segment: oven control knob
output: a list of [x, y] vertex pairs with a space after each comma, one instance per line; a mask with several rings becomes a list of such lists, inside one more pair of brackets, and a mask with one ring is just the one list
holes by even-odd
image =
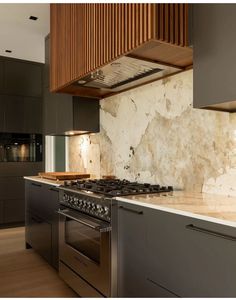
[[106, 205], [104, 208], [104, 215], [108, 215], [109, 213], [109, 209]]
[[102, 206], [98, 204], [97, 203], [96, 208], [97, 212], [100, 213], [102, 208]]

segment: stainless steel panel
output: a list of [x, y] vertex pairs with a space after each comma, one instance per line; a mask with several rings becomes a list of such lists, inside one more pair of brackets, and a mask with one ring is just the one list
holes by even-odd
[[77, 274], [74, 272], [64, 264], [61, 261], [59, 264], [59, 274], [62, 279], [76, 292], [79, 296], [88, 298], [89, 297], [93, 297], [100, 298], [104, 296], [102, 295], [85, 281]]
[[106, 296], [110, 296], [110, 255], [110, 232], [100, 232], [100, 263], [96, 263], [96, 262], [90, 259], [66, 243], [65, 232], [65, 228], [66, 216], [60, 214], [59, 231], [59, 254], [60, 260], [66, 264], [87, 281], [93, 286]]

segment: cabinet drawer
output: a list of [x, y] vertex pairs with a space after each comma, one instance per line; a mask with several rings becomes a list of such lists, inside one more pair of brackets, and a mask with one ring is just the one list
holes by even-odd
[[51, 264], [52, 262], [52, 243], [51, 239], [52, 233], [52, 225], [41, 218], [35, 214], [29, 211], [27, 211], [26, 216], [27, 214], [26, 221], [26, 242], [31, 245], [32, 248], [36, 251], [43, 257]]
[[222, 225], [155, 210], [150, 210], [147, 220], [148, 225], [147, 236], [147, 245], [149, 262], [148, 265], [148, 277], [161, 286], [182, 297], [236, 297], [236, 287], [235, 283], [236, 273], [236, 228]]

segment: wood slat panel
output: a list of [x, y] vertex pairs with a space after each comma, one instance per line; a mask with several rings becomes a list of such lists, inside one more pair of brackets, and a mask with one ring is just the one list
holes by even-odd
[[187, 24], [188, 18], [188, 9], [187, 4], [142, 4], [124, 3], [120, 4], [102, 3], [86, 3], [82, 4], [51, 4], [51, 48], [50, 85], [52, 91], [59, 90], [100, 67], [108, 63], [122, 55], [129, 53], [133, 50], [151, 40], [156, 40], [178, 46], [186, 47], [188, 38]]

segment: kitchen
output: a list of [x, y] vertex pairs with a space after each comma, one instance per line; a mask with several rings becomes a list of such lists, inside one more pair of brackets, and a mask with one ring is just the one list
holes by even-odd
[[[235, 47], [234, 36], [236, 4], [120, 4], [105, 4], [93, 3], [55, 4], [0, 4], [2, 28], [0, 32], [3, 42], [6, 37], [3, 31], [9, 28], [8, 44], [0, 52], [0, 145], [1, 175], [0, 224], [0, 297], [236, 297], [235, 279], [236, 268], [234, 249], [236, 238], [236, 163], [235, 74], [234, 59]], [[28, 50], [10, 43], [10, 24], [19, 36], [25, 32], [24, 40], [30, 46]]]

